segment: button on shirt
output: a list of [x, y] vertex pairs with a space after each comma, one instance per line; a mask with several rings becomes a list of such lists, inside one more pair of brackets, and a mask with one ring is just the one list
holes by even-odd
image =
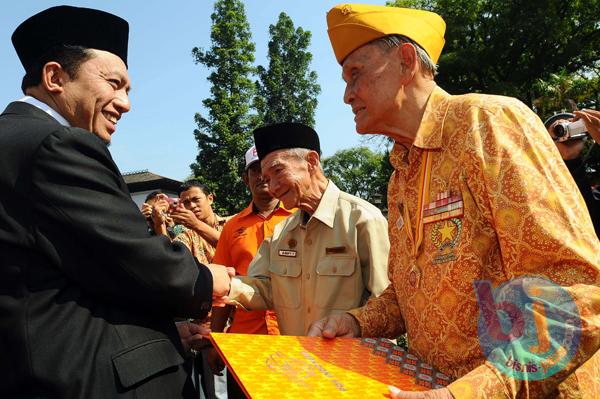
[[[557, 389], [551, 397], [600, 397], [600, 354], [596, 353], [600, 342], [600, 246], [582, 197], [539, 118], [521, 102], [512, 98], [474, 94], [453, 97], [436, 87], [429, 98], [421, 125], [411, 148], [396, 144], [390, 157], [395, 170], [391, 178], [388, 194], [391, 249], [390, 258], [391, 284], [380, 297], [370, 300], [365, 307], [350, 312], [359, 320], [363, 336], [395, 337], [407, 330], [411, 351], [446, 374], [458, 379], [449, 386], [455, 398], [490, 398], [543, 397]], [[480, 313], [473, 282], [489, 281], [494, 288], [511, 279], [525, 275], [541, 276], [558, 284], [570, 294], [579, 308], [583, 326], [578, 351], [562, 372], [538, 381], [523, 381], [507, 377], [486, 360], [478, 339], [478, 321]], [[418, 219], [424, 155], [427, 151], [431, 157], [429, 194], [422, 202], [428, 206]], [[416, 229], [422, 220], [421, 235]], [[416, 238], [419, 234], [422, 238], [420, 246]]]
[[305, 335], [311, 323], [329, 314], [343, 312], [365, 303], [369, 297], [379, 295], [389, 283], [387, 272], [389, 245], [386, 220], [377, 208], [364, 200], [340, 191], [330, 180], [316, 211], [304, 226], [304, 211], [298, 211], [275, 227], [273, 237], [264, 241], [249, 268], [247, 277], [237, 277], [232, 280], [230, 298], [249, 310], [276, 309], [280, 332], [285, 335]]

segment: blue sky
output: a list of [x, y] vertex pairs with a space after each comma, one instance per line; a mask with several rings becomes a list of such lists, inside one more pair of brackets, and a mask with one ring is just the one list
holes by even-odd
[[[190, 175], [189, 164], [195, 160], [197, 146], [193, 136], [195, 112], [204, 113], [201, 101], [209, 95], [208, 72], [203, 66], [194, 64], [190, 49], [196, 46], [206, 49], [210, 47], [210, 17], [214, 4], [213, 0], [135, 1], [73, 1], [21, 0], [6, 3], [0, 16], [0, 103], [1, 110], [10, 102], [21, 97], [20, 82], [24, 72], [10, 41], [10, 36], [19, 23], [35, 13], [52, 6], [64, 4], [102, 9], [125, 18], [130, 24], [129, 71], [133, 84], [131, 95], [132, 110], [121, 119], [111, 145], [111, 153], [122, 172], [146, 169], [170, 178], [183, 179]], [[331, 156], [338, 150], [361, 145], [364, 141], [355, 131], [351, 109], [341, 101], [344, 87], [341, 78], [341, 68], [336, 62], [327, 37], [325, 13], [342, 0], [245, 0], [246, 13], [256, 47], [256, 64], [267, 65], [268, 25], [275, 23], [280, 12], [288, 13], [296, 25], [312, 32], [311, 51], [313, 55], [312, 69], [318, 73], [318, 80], [322, 90], [316, 115], [316, 129], [320, 136], [324, 157]], [[384, 4], [385, 0], [360, 0], [364, 3]]]

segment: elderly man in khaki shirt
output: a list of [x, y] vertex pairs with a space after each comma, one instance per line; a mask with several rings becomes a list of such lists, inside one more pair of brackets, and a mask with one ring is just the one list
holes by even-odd
[[281, 334], [286, 335], [305, 335], [312, 322], [330, 314], [340, 313], [364, 304], [369, 297], [379, 295], [388, 285], [387, 267], [389, 248], [387, 221], [378, 209], [366, 201], [341, 191], [325, 177], [321, 168], [319, 139], [315, 131], [309, 127], [298, 123], [280, 123], [259, 128], [253, 132], [264, 175], [274, 196], [282, 201], [286, 209], [299, 208], [294, 214], [275, 227], [273, 236], [263, 242], [249, 268], [247, 276], [233, 278], [229, 297], [232, 304], [240, 305], [249, 310], [276, 309]]

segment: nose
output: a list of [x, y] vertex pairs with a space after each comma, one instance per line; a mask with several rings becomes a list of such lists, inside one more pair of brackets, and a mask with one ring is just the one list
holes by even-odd
[[118, 92], [113, 103], [117, 111], [121, 113], [122, 114], [130, 111], [131, 108], [131, 104], [128, 93], [123, 89]]
[[345, 89], [344, 93], [343, 98], [344, 103], [351, 105], [354, 100], [354, 94], [352, 89], [352, 85], [349, 83], [347, 83]]
[[266, 184], [267, 182], [268, 187], [268, 191], [274, 196], [275, 190], [276, 190], [276, 186], [274, 180], [272, 179], [265, 179]]

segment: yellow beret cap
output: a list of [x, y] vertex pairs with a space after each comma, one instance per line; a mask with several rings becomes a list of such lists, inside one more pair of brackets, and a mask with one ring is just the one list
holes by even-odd
[[341, 64], [349, 54], [358, 48], [374, 40], [388, 35], [397, 34], [408, 37], [421, 46], [431, 58], [433, 62], [437, 63], [445, 42], [444, 37], [446, 24], [440, 16], [432, 12], [421, 10], [383, 6], [359, 4], [341, 4], [332, 8], [327, 15], [328, 33], [337, 61]]

